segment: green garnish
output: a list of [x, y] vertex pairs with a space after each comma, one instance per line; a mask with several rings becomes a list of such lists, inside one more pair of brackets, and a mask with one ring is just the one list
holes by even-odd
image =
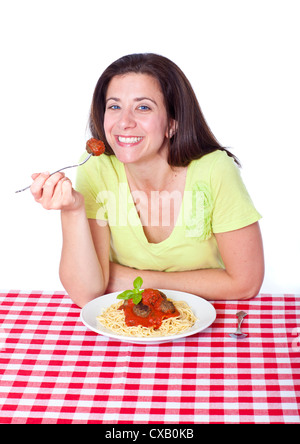
[[133, 284], [134, 288], [131, 290], [127, 290], [123, 292], [117, 296], [117, 299], [121, 299], [126, 300], [132, 299], [135, 305], [137, 305], [142, 299], [142, 295], [144, 290], [140, 290], [141, 287], [143, 283], [142, 277], [138, 277], [134, 280]]

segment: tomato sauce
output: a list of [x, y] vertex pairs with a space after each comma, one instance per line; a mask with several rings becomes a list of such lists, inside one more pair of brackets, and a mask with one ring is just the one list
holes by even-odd
[[179, 316], [179, 312], [175, 308], [175, 312], [163, 312], [160, 308], [163, 298], [158, 290], [150, 289], [145, 289], [142, 296], [142, 303], [150, 308], [150, 314], [146, 317], [137, 316], [133, 311], [134, 304], [131, 298], [126, 303], [119, 308], [124, 310], [125, 316], [125, 322], [127, 326], [136, 326], [141, 325], [145, 327], [157, 329], [161, 326], [163, 320], [171, 317], [175, 317]]
[[103, 142], [97, 139], [93, 138], [92, 138], [88, 140], [86, 144], [86, 148], [87, 152], [94, 155], [95, 156], [99, 156], [104, 153], [105, 149], [105, 146]]

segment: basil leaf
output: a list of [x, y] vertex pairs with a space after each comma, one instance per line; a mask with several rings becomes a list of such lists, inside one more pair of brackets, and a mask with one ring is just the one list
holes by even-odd
[[122, 299], [127, 300], [131, 298], [134, 294], [132, 290], [127, 290], [123, 292], [117, 296], [117, 299]]
[[134, 288], [139, 290], [141, 287], [143, 283], [143, 281], [141, 277], [137, 277], [134, 281], [133, 284]]
[[117, 299], [121, 299], [126, 300], [132, 299], [135, 305], [137, 305], [142, 299], [142, 295], [144, 290], [140, 290], [141, 285], [142, 287], [143, 281], [141, 277], [137, 277], [134, 281], [133, 283], [134, 287], [132, 290], [127, 290], [123, 292], [117, 296]]
[[132, 299], [133, 299], [134, 304], [137, 305], [140, 301], [141, 303], [142, 297], [142, 293], [138, 294], [134, 294]]

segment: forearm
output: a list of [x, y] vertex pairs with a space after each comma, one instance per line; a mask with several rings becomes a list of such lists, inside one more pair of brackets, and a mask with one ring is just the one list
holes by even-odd
[[144, 278], [144, 286], [148, 287], [151, 281], [155, 280], [155, 287], [181, 291], [191, 293], [209, 300], [220, 300], [239, 299], [243, 297], [241, 294], [242, 290], [231, 276], [229, 276], [226, 270], [221, 268], [219, 269], [203, 269], [179, 272], [156, 272], [146, 271]]
[[106, 232], [102, 232], [97, 247], [95, 246], [89, 222], [86, 217], [84, 202], [84, 197], [78, 192], [74, 190], [70, 181], [62, 172], [58, 172], [52, 175], [48, 173], [36, 174], [31, 175], [34, 181], [31, 187], [31, 192], [36, 202], [42, 205], [42, 207], [48, 210], [60, 210], [62, 227], [63, 242], [59, 274], [62, 283], [71, 298], [77, 305], [82, 306], [96, 297], [104, 294], [108, 282], [109, 262], [109, 237]]
[[264, 272], [264, 259], [262, 241], [258, 222], [251, 225], [235, 231], [216, 234], [216, 237], [220, 254], [225, 265], [225, 269], [200, 269], [192, 271], [166, 272], [137, 270], [125, 267], [115, 264], [111, 264], [110, 271], [110, 288], [116, 288], [112, 291], [122, 290], [130, 288], [135, 277], [141, 276], [143, 280], [143, 287], [171, 289], [175, 290], [188, 292], [202, 297], [209, 300], [228, 300], [249, 299], [257, 295], [263, 282]]
[[104, 293], [106, 286], [105, 277], [97, 256], [92, 237], [88, 221], [86, 217], [84, 207], [75, 212], [69, 211], [61, 211], [61, 217], [63, 240], [62, 251], [60, 265], [60, 278], [63, 285], [71, 298], [78, 306], [84, 306], [87, 302]]
[[190, 271], [174, 272], [165, 272], [145, 270], [138, 270], [111, 263], [110, 270], [110, 291], [120, 291], [131, 287], [133, 281], [137, 276], [141, 276], [143, 280], [143, 288], [155, 288], [175, 290], [191, 293], [209, 300], [226, 300], [247, 299], [255, 296], [255, 289], [249, 288], [245, 285], [240, 280], [229, 275], [225, 269], [202, 269]]

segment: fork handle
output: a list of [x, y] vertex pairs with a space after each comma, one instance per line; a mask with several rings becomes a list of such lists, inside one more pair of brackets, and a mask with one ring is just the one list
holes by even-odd
[[94, 154], [90, 153], [92, 154], [89, 154], [87, 158], [82, 161], [81, 163], [65, 167], [62, 168], [51, 173], [50, 176], [54, 174], [62, 171], [67, 169], [77, 167], [82, 165]]
[[240, 312], [238, 313], [237, 314], [238, 320], [237, 333], [242, 333], [241, 328], [241, 326], [245, 316], [248, 314], [244, 312]]
[[[55, 171], [51, 173], [49, 177], [56, 173], [60, 172], [66, 169], [71, 168], [77, 167], [82, 165], [89, 160], [89, 158], [94, 154], [90, 153], [87, 158], [82, 161], [81, 163], [65, 167]], [[16, 191], [15, 193], [18, 193], [26, 190], [30, 188], [32, 186], [30, 185], [22, 189]]]

